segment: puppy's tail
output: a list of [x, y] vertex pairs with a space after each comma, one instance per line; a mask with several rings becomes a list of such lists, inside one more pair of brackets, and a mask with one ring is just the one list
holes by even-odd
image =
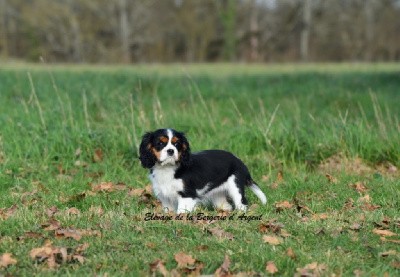
[[267, 203], [267, 199], [266, 196], [261, 190], [257, 184], [253, 181], [249, 186], [249, 187], [252, 191], [252, 192], [256, 194], [256, 195], [260, 200], [263, 203], [261, 204], [265, 204]]

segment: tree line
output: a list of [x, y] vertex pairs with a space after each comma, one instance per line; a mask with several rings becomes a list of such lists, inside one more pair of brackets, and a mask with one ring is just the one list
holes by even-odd
[[0, 59], [5, 60], [10, 59], [38, 61], [42, 58], [49, 62], [70, 62], [133, 63], [156, 62], [212, 62], [216, 61], [261, 62], [317, 61], [394, 61], [400, 59], [400, 0], [394, 0], [0, 0]]

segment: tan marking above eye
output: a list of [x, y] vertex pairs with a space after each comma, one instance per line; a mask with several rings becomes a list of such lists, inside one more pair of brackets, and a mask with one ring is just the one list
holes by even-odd
[[163, 136], [159, 138], [160, 141], [164, 143], [167, 143], [168, 142], [168, 138], [164, 136]]
[[177, 142], [179, 139], [177, 137], [173, 137], [171, 140], [171, 144], [172, 142], [173, 144]]

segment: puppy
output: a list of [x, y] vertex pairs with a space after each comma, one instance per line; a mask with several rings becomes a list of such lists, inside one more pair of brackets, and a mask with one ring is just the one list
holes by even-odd
[[245, 211], [248, 203], [245, 194], [245, 187], [249, 187], [265, 205], [266, 203], [266, 196], [252, 179], [248, 170], [242, 161], [232, 154], [221, 150], [207, 150], [196, 153], [191, 153], [189, 143], [183, 133], [170, 129], [159, 129], [153, 132], [149, 132], [144, 135], [140, 147], [140, 160], [143, 167], [150, 169], [149, 177], [152, 183], [154, 193], [161, 202], [164, 209], [178, 213], [191, 212], [199, 204], [211, 204], [216, 208], [230, 211], [234, 209]]

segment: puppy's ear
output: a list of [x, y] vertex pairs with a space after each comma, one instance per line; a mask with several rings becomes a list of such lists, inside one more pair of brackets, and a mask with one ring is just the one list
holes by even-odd
[[181, 139], [182, 144], [182, 148], [181, 155], [180, 159], [181, 165], [185, 167], [189, 165], [191, 161], [191, 152], [189, 143], [187, 139], [183, 133]]
[[139, 158], [143, 167], [146, 168], [152, 168], [155, 164], [157, 160], [155, 156], [152, 152], [151, 149], [152, 145], [151, 142], [153, 138], [153, 133], [148, 132], [143, 136], [142, 141], [139, 148], [140, 156]]

